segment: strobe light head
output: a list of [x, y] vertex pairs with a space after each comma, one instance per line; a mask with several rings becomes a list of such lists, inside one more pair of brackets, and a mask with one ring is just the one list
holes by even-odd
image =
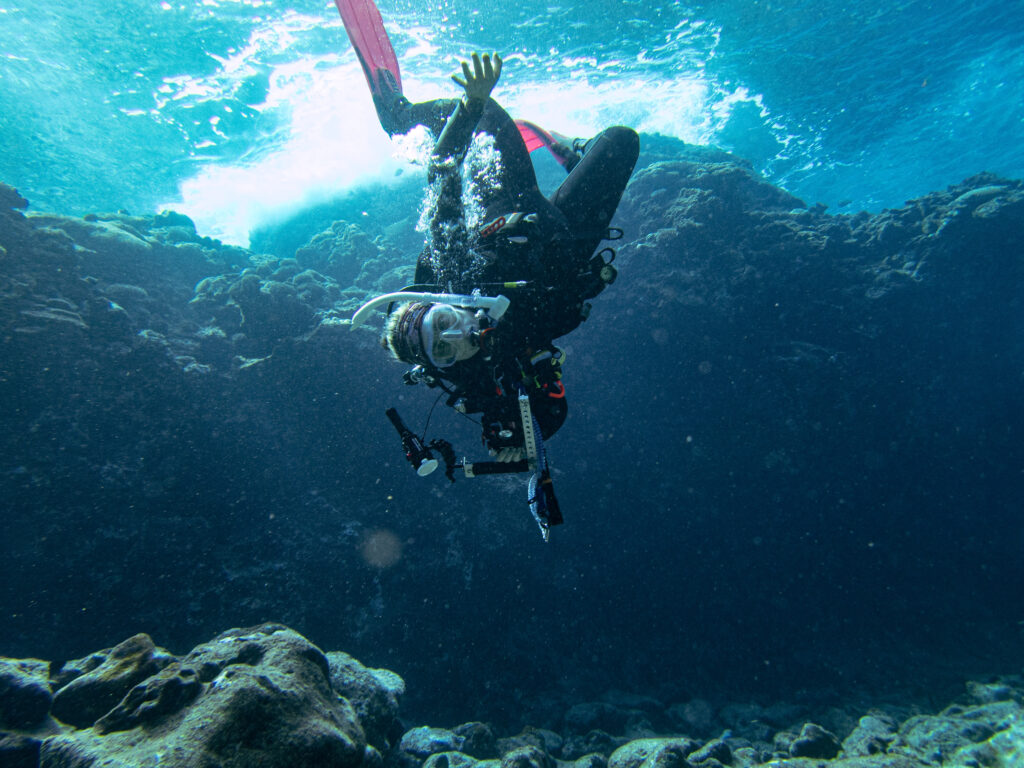
[[419, 476], [424, 477], [428, 476], [437, 469], [439, 462], [431, 456], [429, 449], [423, 448], [422, 452], [417, 454], [407, 453], [407, 457]]

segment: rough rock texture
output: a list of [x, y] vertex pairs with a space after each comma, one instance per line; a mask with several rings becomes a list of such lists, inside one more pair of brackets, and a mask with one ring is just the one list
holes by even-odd
[[33, 659], [12, 660], [0, 659], [0, 727], [31, 728], [45, 720], [52, 704], [52, 695], [48, 685], [49, 665], [45, 662]]
[[366, 735], [367, 742], [382, 752], [386, 751], [402, 735], [398, 718], [401, 698], [405, 691], [404, 681], [395, 673], [385, 669], [371, 669], [364, 666], [357, 660], [342, 652], [332, 652], [327, 654], [332, 685], [337, 693], [347, 699], [354, 708]]
[[394, 749], [388, 756], [387, 764], [396, 768], [414, 768], [433, 756], [451, 753], [461, 754], [461, 749], [465, 741], [463, 737], [448, 729], [426, 726], [421, 726], [407, 731], [401, 737]]
[[[25, 715], [17, 727], [8, 720], [0, 734], [0, 765], [4, 768], [135, 768], [142, 766], [246, 768], [557, 768], [731, 768], [924, 768], [941, 765], [962, 768], [1017, 768], [1024, 753], [1024, 676], [968, 683], [961, 699], [937, 713], [915, 712], [905, 706], [873, 710], [855, 717], [852, 703], [843, 712], [781, 701], [765, 706], [734, 701], [718, 708], [703, 700], [702, 727], [720, 730], [720, 737], [704, 738], [663, 731], [638, 739], [622, 735], [629, 723], [622, 719], [612, 736], [587, 735], [595, 750], [577, 755], [580, 711], [601, 712], [589, 702], [565, 710], [561, 732], [530, 725], [515, 735], [497, 737], [492, 726], [475, 720], [449, 729], [422, 724], [400, 733], [397, 692], [404, 688], [400, 676], [388, 670], [368, 668], [344, 652], [325, 654], [293, 630], [277, 623], [230, 630], [178, 657], [135, 685], [93, 726], [76, 727], [55, 721], [33, 696], [5, 711]], [[116, 660], [152, 658], [154, 646], [144, 634], [118, 646], [63, 665], [63, 677], [55, 674], [50, 683], [57, 692], [88, 683], [97, 697], [108, 692], [98, 681], [117, 668]], [[662, 721], [682, 704], [656, 705], [655, 699], [609, 691], [608, 701], [644, 706], [651, 721]], [[26, 676], [32, 685], [44, 684], [45, 661], [0, 659], [0, 668]], [[387, 735], [378, 748], [365, 740], [364, 732]], [[82, 712], [98, 706], [82, 687]], [[803, 718], [809, 714], [836, 729], [836, 733]]]
[[327, 658], [303, 637], [281, 625], [269, 625], [226, 632], [138, 684], [92, 728], [45, 739], [41, 749], [41, 765], [66, 767], [160, 765], [187, 767], [307, 766], [350, 768], [363, 764], [366, 742], [353, 708], [332, 689]]
[[649, 738], [629, 742], [618, 749], [609, 757], [608, 768], [688, 768], [687, 756], [696, 751], [700, 745], [698, 741], [688, 738]]
[[789, 754], [795, 757], [804, 757], [830, 759], [836, 756], [840, 750], [840, 744], [835, 735], [820, 726], [813, 723], [805, 723], [802, 727], [799, 734], [789, 745]]
[[36, 768], [39, 764], [40, 740], [25, 735], [0, 732], [0, 764], [6, 768]]
[[56, 689], [53, 700], [52, 713], [58, 720], [78, 728], [90, 727], [99, 718], [109, 711], [138, 684], [157, 673], [172, 661], [171, 655], [155, 646], [149, 635], [139, 634], [106, 651], [101, 652], [102, 661], [93, 668], [71, 679]]

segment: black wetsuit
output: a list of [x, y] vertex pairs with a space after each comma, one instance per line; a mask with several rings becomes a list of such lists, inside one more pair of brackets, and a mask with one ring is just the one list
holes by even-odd
[[[482, 335], [481, 352], [448, 368], [430, 370], [431, 374], [450, 383], [449, 405], [457, 405], [467, 413], [483, 413], [484, 438], [492, 448], [520, 445], [517, 396], [527, 391], [543, 437], [550, 437], [564, 422], [568, 410], [556, 355], [553, 341], [573, 330], [585, 319], [588, 301], [605, 286], [598, 278], [592, 256], [604, 238], [637, 159], [640, 139], [631, 128], [611, 127], [588, 142], [579, 161], [550, 199], [541, 194], [528, 152], [514, 121], [493, 99], [482, 102], [441, 101], [403, 105], [398, 127], [425, 124], [438, 138], [429, 174], [431, 182], [442, 186], [431, 224], [432, 235], [416, 266], [416, 288], [467, 294], [477, 288], [485, 295], [505, 294], [512, 302], [502, 320]], [[466, 227], [462, 202], [461, 165], [473, 135], [482, 133], [492, 137], [501, 159], [497, 183], [479, 185], [480, 203], [485, 213], [471, 232]], [[499, 437], [501, 430], [512, 430], [512, 437]], [[508, 287], [509, 282], [524, 283], [519, 287]]]

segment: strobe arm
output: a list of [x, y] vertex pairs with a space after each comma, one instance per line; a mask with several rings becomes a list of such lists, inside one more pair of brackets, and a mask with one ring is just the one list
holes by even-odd
[[395, 408], [388, 408], [385, 413], [394, 426], [400, 437], [406, 453], [406, 458], [421, 477], [431, 474], [438, 467], [438, 462], [433, 457], [430, 451], [415, 434], [402, 421]]

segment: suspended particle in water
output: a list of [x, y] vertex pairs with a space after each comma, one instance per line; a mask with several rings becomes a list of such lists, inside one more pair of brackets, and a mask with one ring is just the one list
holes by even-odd
[[381, 569], [386, 569], [395, 565], [402, 557], [403, 545], [399, 538], [392, 532], [386, 529], [379, 529], [368, 532], [361, 545], [361, 554], [365, 562], [370, 566]]

